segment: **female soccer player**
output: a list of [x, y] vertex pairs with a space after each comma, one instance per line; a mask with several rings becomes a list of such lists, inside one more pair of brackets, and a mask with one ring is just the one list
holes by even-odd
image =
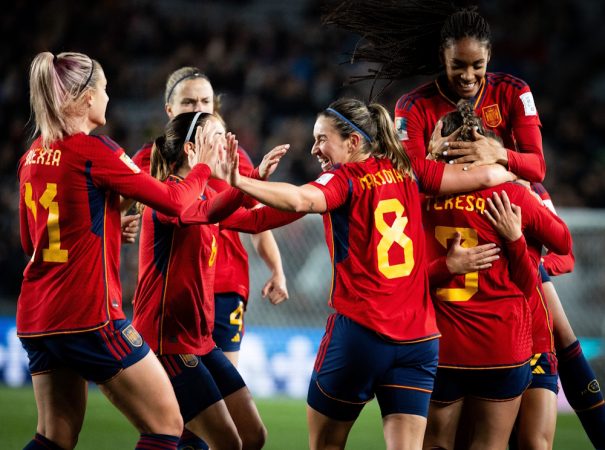
[[323, 214], [327, 240], [334, 267], [334, 279], [330, 302], [336, 313], [329, 317], [309, 388], [308, 403], [309, 442], [312, 449], [344, 448], [348, 434], [363, 405], [376, 395], [380, 405], [387, 448], [420, 448], [426, 424], [426, 415], [436, 367], [439, 333], [436, 327], [433, 308], [428, 293], [426, 265], [418, 188], [434, 193], [451, 191], [452, 187], [467, 190], [511, 180], [513, 176], [500, 166], [488, 166], [466, 171], [460, 166], [443, 164], [417, 159], [411, 163], [396, 137], [388, 111], [378, 104], [366, 105], [358, 100], [340, 99], [318, 114], [314, 129], [315, 141], [311, 153], [318, 158], [324, 172], [316, 181], [299, 187], [290, 184], [266, 182], [243, 177], [233, 170], [230, 183], [268, 205], [285, 210]]
[[[149, 208], [144, 209], [139, 253], [140, 271], [134, 302], [134, 324], [159, 358], [173, 385], [187, 429], [203, 439], [213, 450], [236, 448], [259, 449], [264, 445], [266, 432], [249, 390], [234, 366], [213, 341], [214, 313], [213, 286], [220, 228], [225, 227], [236, 231], [255, 232], [282, 225], [298, 219], [300, 215], [264, 208], [249, 210], [237, 207], [242, 201], [241, 192], [232, 188], [218, 194], [207, 186], [203, 198], [178, 217], [171, 217]], [[210, 114], [198, 112], [179, 114], [167, 124], [165, 136], [157, 139], [151, 157], [151, 174], [168, 185], [179, 184], [191, 170], [186, 155], [201, 145], [199, 131], [193, 140], [193, 130], [212, 122], [233, 155], [237, 155], [237, 141], [228, 133], [226, 140], [223, 124], [218, 118]], [[285, 151], [285, 146], [279, 146], [267, 155], [259, 169], [259, 176], [265, 177], [269, 175]]]
[[218, 154], [210, 147], [187, 155], [193, 170], [179, 185], [164, 185], [141, 171], [131, 161], [120, 146], [107, 137], [88, 135], [97, 127], [105, 124], [105, 113], [108, 100], [105, 76], [100, 63], [83, 54], [42, 52], [34, 58], [30, 71], [30, 101], [39, 135], [19, 163], [21, 241], [24, 251], [32, 257], [26, 268], [17, 308], [17, 332], [28, 354], [38, 412], [37, 434], [26, 449], [72, 449], [75, 445], [84, 419], [88, 381], [96, 381], [101, 390], [142, 434], [136, 448], [155, 449], [175, 449], [183, 425], [172, 387], [160, 363], [123, 313], [119, 275], [120, 216], [119, 194], [139, 200], [167, 214], [179, 215], [201, 194], [210, 173], [209, 166], [215, 166]]

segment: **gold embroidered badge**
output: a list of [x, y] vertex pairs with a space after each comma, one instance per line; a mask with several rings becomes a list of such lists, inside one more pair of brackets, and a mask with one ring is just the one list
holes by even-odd
[[140, 334], [136, 331], [132, 325], [129, 325], [121, 331], [124, 337], [128, 340], [133, 347], [141, 347], [143, 343], [143, 340]]
[[185, 366], [192, 368], [197, 366], [199, 362], [198, 357], [192, 354], [180, 354], [179, 356], [183, 362]]
[[498, 126], [502, 122], [502, 118], [497, 104], [493, 104], [482, 108], [483, 118], [486, 125], [493, 128]]

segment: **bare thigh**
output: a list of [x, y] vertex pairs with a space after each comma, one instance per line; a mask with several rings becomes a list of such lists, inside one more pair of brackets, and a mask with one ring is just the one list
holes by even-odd
[[246, 386], [242, 388], [224, 398], [228, 410], [235, 424], [240, 437], [241, 437], [244, 449], [259, 449], [263, 447], [267, 436], [267, 431], [263, 423], [250, 391]]
[[430, 403], [425, 435], [424, 437], [423, 448], [428, 449], [434, 448], [453, 449], [455, 444], [456, 435], [464, 403], [464, 402], [462, 400], [449, 404], [443, 404], [435, 402]]
[[99, 386], [101, 390], [107, 397], [129, 420], [141, 433], [165, 434], [179, 437], [182, 433], [183, 423], [174, 391], [167, 375], [158, 359], [153, 353], [149, 352], [145, 357], [133, 365], [125, 369], [109, 381]]
[[556, 425], [557, 413], [557, 397], [555, 393], [550, 390], [541, 388], [529, 389], [523, 394], [517, 422], [517, 431], [519, 450], [545, 450], [552, 449]]
[[242, 442], [238, 435], [238, 431], [234, 422], [230, 415], [224, 400], [220, 400], [204, 410], [186, 424], [187, 429], [188, 429], [203, 439], [214, 450], [229, 450], [242, 448]]
[[344, 449], [350, 431], [355, 421], [349, 421], [345, 422], [332, 419], [320, 413], [307, 405], [307, 419], [309, 430], [309, 446], [310, 450], [335, 450]]
[[468, 422], [470, 431], [470, 450], [506, 450], [513, 426], [517, 416], [521, 402], [521, 395], [512, 400], [504, 401], [494, 401], [472, 398], [468, 398], [464, 401], [468, 407], [469, 418]]
[[32, 381], [38, 412], [37, 432], [63, 448], [70, 449], [75, 447], [84, 419], [87, 399], [88, 385], [86, 381], [72, 370], [61, 368], [48, 373], [33, 376]]
[[387, 450], [421, 450], [423, 443], [423, 439], [425, 432], [427, 423], [427, 419], [423, 416], [408, 414], [389, 414], [383, 418], [383, 431]]

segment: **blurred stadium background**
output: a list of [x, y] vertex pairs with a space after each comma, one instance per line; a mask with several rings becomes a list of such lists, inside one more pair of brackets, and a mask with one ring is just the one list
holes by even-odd
[[[98, 132], [110, 135], [132, 156], [141, 145], [161, 132], [165, 120], [163, 105], [164, 84], [168, 73], [183, 65], [196, 65], [207, 73], [217, 93], [222, 93], [223, 112], [228, 124], [256, 163], [277, 143], [291, 143], [291, 149], [274, 178], [301, 184], [313, 178], [319, 169], [309, 154], [314, 115], [336, 97], [349, 94], [367, 100], [369, 83], [346, 85], [347, 76], [366, 72], [367, 67], [348, 64], [346, 54], [352, 50], [358, 38], [320, 25], [321, 0], [107, 0], [88, 2], [16, 0], [4, 6], [0, 21], [0, 300], [0, 382], [10, 386], [27, 385], [26, 359], [14, 334], [14, 316], [25, 259], [19, 244], [16, 162], [29, 143], [30, 133], [27, 79], [30, 60], [40, 51], [84, 51], [103, 64], [109, 83], [108, 125]], [[507, 72], [526, 80], [532, 89], [542, 121], [547, 173], [545, 184], [564, 219], [573, 231], [576, 271], [555, 281], [573, 327], [603, 381], [605, 377], [604, 322], [605, 270], [605, 94], [605, 30], [602, 26], [605, 3], [599, 0], [519, 1], [474, 1], [492, 26], [494, 48], [489, 70]], [[304, 397], [314, 355], [329, 310], [326, 303], [331, 272], [320, 217], [308, 217], [275, 233], [281, 251], [292, 299], [277, 308], [260, 299], [260, 289], [268, 274], [251, 250], [251, 296], [240, 369], [256, 395]], [[125, 304], [131, 299], [137, 272], [136, 246], [124, 248], [122, 269]], [[425, 80], [419, 78], [396, 82], [378, 98], [391, 112], [399, 95]]]

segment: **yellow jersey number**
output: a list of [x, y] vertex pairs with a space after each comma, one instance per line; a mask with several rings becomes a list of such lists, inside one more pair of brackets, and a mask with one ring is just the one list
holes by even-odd
[[[437, 288], [436, 295], [439, 300], [443, 301], [462, 302], [470, 300], [475, 293], [478, 292], [478, 286], [479, 274], [477, 270], [474, 272], [470, 272], [464, 275], [464, 288]], [[437, 226], [435, 229], [435, 236], [438, 241], [443, 247], [448, 248], [448, 240], [454, 239], [457, 231], [461, 236], [461, 246], [464, 248], [471, 248], [477, 246], [478, 242], [478, 236], [476, 230], [471, 228], [455, 227]]]
[[[392, 279], [407, 276], [412, 272], [414, 265], [413, 241], [403, 232], [408, 223], [408, 217], [403, 215], [405, 211], [404, 207], [398, 199], [392, 199], [380, 200], [374, 212], [374, 220], [376, 229], [382, 235], [377, 247], [378, 270], [387, 278]], [[389, 250], [395, 244], [401, 247], [404, 252], [405, 262], [397, 264], [390, 264], [389, 259]], [[385, 215], [391, 213], [395, 213], [395, 219], [390, 227], [385, 220]]]
[[[68, 259], [68, 251], [65, 249], [61, 249], [60, 231], [59, 222], [59, 206], [55, 198], [57, 194], [57, 183], [47, 183], [45, 190], [38, 200], [38, 202], [44, 209], [48, 210], [47, 223], [49, 246], [42, 251], [42, 257], [43, 261], [48, 262], [65, 263]], [[26, 205], [30, 210], [35, 220], [37, 220], [37, 204], [33, 197], [33, 192], [31, 183], [27, 182], [25, 185], [25, 195], [24, 200]]]

